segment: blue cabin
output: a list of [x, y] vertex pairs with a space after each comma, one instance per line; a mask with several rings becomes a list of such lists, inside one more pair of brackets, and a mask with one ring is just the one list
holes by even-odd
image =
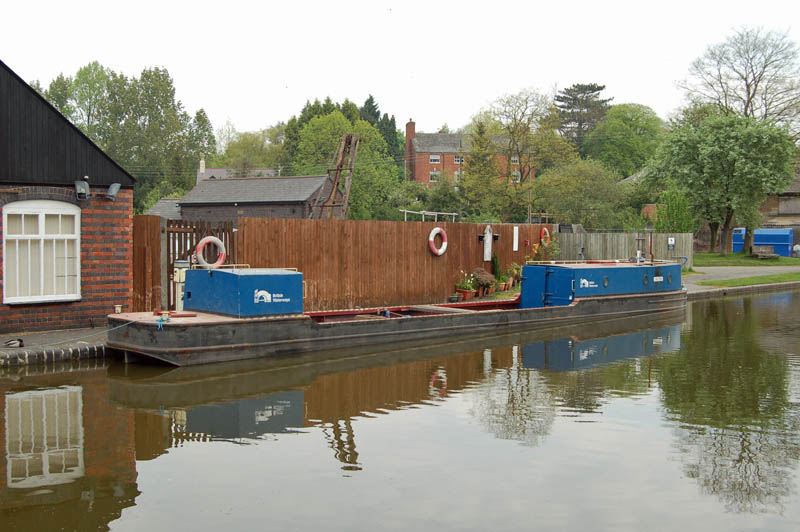
[[533, 308], [549, 306], [562, 306], [571, 304], [575, 298], [652, 293], [680, 290], [682, 286], [681, 281], [681, 265], [675, 263], [592, 262], [569, 264], [539, 264], [523, 266], [520, 308]]

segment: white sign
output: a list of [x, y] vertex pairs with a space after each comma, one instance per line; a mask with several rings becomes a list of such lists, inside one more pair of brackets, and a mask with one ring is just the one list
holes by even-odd
[[663, 276], [654, 276], [654, 282], [663, 282], [664, 279]]
[[491, 226], [487, 225], [484, 232], [484, 239], [483, 243], [484, 247], [483, 260], [487, 262], [491, 261], [492, 257], [492, 250], [493, 232]]
[[580, 288], [597, 288], [598, 286], [596, 282], [582, 278], [579, 280], [579, 284]]
[[513, 229], [513, 243], [512, 250], [514, 251], [518, 251], [519, 247], [519, 226], [514, 226]]

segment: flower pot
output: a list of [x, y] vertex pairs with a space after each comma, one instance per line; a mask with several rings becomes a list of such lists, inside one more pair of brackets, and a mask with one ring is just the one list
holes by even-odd
[[467, 301], [471, 299], [476, 291], [469, 289], [456, 289], [457, 293], [462, 295], [463, 301]]
[[483, 297], [484, 293], [486, 288], [484, 286], [480, 286], [477, 288], [477, 292], [476, 297], [481, 298], [479, 297]]
[[449, 296], [449, 302], [454, 303], [458, 302], [459, 298], [459, 295], [457, 294], [453, 294]]

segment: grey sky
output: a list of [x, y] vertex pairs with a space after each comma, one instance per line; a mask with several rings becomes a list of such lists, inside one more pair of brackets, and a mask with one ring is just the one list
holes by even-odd
[[413, 117], [419, 131], [434, 131], [444, 123], [457, 128], [497, 97], [529, 87], [548, 92], [577, 82], [606, 84], [605, 97], [614, 97], [613, 103], [638, 103], [650, 106], [664, 119], [683, 102], [675, 82], [685, 76], [690, 62], [741, 25], [786, 31], [797, 42], [800, 37], [791, 24], [800, 18], [800, 2], [762, 0], [757, 7], [743, 1], [601, 2], [428, 1], [278, 2], [173, 2], [144, 0], [136, 3], [98, 2], [12, 2], [2, 8], [7, 23], [0, 35], [0, 58], [27, 81], [39, 79], [45, 87], [60, 71], [70, 75], [93, 60], [125, 75], [137, 75], [148, 66], [165, 66], [174, 79], [177, 95], [190, 113], [203, 106], [216, 129], [229, 118], [240, 132], [260, 129], [299, 112], [306, 100], [331, 96], [336, 102], [348, 98], [360, 105], [371, 92], [383, 111], [395, 115], [399, 127]]

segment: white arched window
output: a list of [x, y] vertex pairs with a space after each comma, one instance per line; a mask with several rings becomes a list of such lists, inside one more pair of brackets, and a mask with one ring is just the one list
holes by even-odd
[[80, 240], [81, 212], [79, 207], [68, 203], [49, 200], [30, 200], [10, 203], [3, 206], [3, 303], [8, 304], [60, 301], [72, 301], [80, 299]]

